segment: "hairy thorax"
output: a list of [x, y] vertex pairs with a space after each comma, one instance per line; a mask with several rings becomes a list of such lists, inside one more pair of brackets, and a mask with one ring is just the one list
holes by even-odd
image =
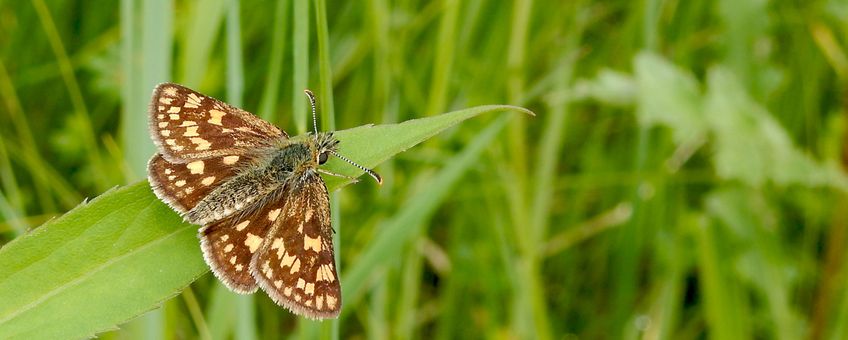
[[186, 213], [185, 220], [195, 224], [203, 224], [228, 217], [238, 213], [248, 213], [252, 207], [261, 206], [260, 200], [274, 199], [278, 195], [283, 195], [287, 186], [297, 185], [297, 181], [307, 172], [313, 171], [317, 166], [314, 155], [316, 151], [313, 139], [309, 138], [301, 141], [282, 141], [277, 145], [266, 149], [258, 154], [250, 166], [246, 166], [227, 182], [223, 183], [200, 201], [196, 206]]

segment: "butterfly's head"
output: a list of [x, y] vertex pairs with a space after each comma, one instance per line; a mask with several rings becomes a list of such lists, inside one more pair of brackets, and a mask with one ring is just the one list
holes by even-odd
[[329, 155], [337, 152], [337, 146], [340, 142], [334, 137], [332, 132], [323, 132], [315, 135], [315, 144], [316, 146], [313, 154], [318, 165], [322, 165], [328, 161]]

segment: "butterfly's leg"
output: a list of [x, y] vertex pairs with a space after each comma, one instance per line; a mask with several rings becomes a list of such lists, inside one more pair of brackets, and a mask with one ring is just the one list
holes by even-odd
[[357, 182], [360, 180], [356, 177], [354, 177], [336, 173], [332, 172], [322, 169], [319, 168], [316, 170], [320, 173], [332, 176], [339, 177], [351, 180]]

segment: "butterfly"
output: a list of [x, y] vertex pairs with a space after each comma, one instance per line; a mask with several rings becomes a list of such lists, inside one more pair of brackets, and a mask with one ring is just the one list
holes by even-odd
[[382, 184], [381, 177], [370, 169], [360, 166], [337, 153], [338, 142], [331, 132], [318, 132], [315, 115], [315, 97], [309, 90], [305, 91], [312, 105], [314, 132], [292, 138], [282, 130], [248, 112], [175, 83], [162, 83], [155, 88], [149, 107], [149, 132], [159, 151], [148, 162], [148, 180], [156, 196], [177, 212], [188, 222], [203, 226], [198, 230], [203, 257], [216, 277], [232, 291], [245, 294], [262, 289], [278, 304], [297, 314], [313, 319], [336, 318], [341, 308], [341, 291], [334, 256], [328, 192], [320, 173], [349, 178], [318, 168], [333, 155], [354, 165]]

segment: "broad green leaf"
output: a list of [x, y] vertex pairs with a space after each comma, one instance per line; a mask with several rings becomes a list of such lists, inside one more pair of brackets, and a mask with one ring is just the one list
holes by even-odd
[[673, 127], [672, 132], [676, 142], [683, 142], [704, 134], [708, 128], [702, 113], [702, 96], [694, 76], [657, 55], [650, 53], [640, 53], [635, 60], [635, 74], [638, 91], [638, 117], [641, 123], [647, 125], [661, 124]]
[[[179, 216], [154, 197], [146, 181], [112, 190], [4, 246], [0, 251], [0, 338], [78, 338], [92, 336], [98, 332], [114, 328], [121, 323], [157, 306], [163, 301], [173, 296], [208, 270], [200, 255], [195, 226], [182, 222]], [[522, 108], [510, 106], [482, 106], [397, 124], [360, 127], [335, 133], [341, 142], [341, 153], [367, 167], [371, 167], [466, 119], [488, 112], [510, 110], [532, 113]], [[345, 163], [338, 161], [328, 164], [328, 170], [353, 175], [362, 172]], [[328, 178], [328, 189], [333, 190], [349, 182]]]
[[726, 68], [714, 67], [709, 73], [705, 109], [714, 135], [715, 151], [714, 161], [717, 173], [724, 178], [740, 180], [751, 185], [758, 186], [768, 181], [781, 185], [797, 184], [811, 186], [830, 186], [843, 190], [848, 190], [848, 180], [839, 169], [821, 164], [807, 155], [795, 145], [786, 131], [772, 116], [766, 109], [749, 97], [741, 83]]
[[90, 336], [99, 331], [105, 330], [157, 306], [160, 302], [175, 294], [206, 271], [199, 249], [187, 245], [196, 245], [195, 227], [181, 222], [180, 218], [154, 197], [145, 181], [107, 192], [90, 203], [81, 205], [67, 214], [17, 239], [0, 249], [0, 338], [78, 338]]

